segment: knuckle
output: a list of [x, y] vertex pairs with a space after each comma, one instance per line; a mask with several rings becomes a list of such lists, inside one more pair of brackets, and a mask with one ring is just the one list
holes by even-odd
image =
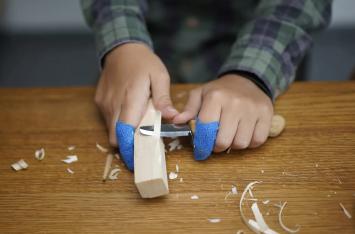
[[261, 104], [258, 106], [258, 108], [262, 113], [271, 113], [273, 112], [272, 105], [269, 105], [265, 103]]
[[155, 103], [156, 107], [161, 108], [162, 108], [168, 105], [172, 105], [170, 104], [172, 103], [169, 95], [168, 94], [164, 94], [162, 95], [161, 95], [157, 98]]
[[220, 89], [217, 89], [209, 91], [206, 95], [206, 99], [208, 99], [214, 101], [220, 101], [224, 96], [224, 92]]
[[230, 99], [230, 101], [233, 107], [238, 107], [243, 103], [241, 99], [242, 98], [237, 97], [234, 97]]
[[166, 80], [170, 80], [170, 78], [168, 72], [164, 69], [160, 69], [162, 70], [157, 71], [153, 77], [153, 79], [156, 79], [157, 81]]

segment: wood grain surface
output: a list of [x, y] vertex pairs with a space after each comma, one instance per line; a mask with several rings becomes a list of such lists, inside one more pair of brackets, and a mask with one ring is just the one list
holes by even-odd
[[[169, 180], [170, 194], [162, 198], [147, 200], [141, 199], [134, 185], [133, 176], [117, 158], [113, 162], [122, 169], [117, 180], [101, 182], [106, 156], [96, 148], [96, 142], [108, 148], [105, 125], [93, 102], [94, 88], [66, 88], [0, 89], [0, 233], [235, 233], [241, 229], [246, 233], [251, 233], [242, 222], [238, 205], [241, 193], [249, 182], [257, 180], [264, 181], [254, 187], [254, 196], [259, 199], [259, 206], [267, 222], [272, 229], [283, 233], [277, 220], [278, 207], [273, 206], [281, 201], [288, 201], [282, 221], [291, 229], [298, 223], [301, 227], [300, 233], [355, 233], [355, 82], [336, 83], [295, 83], [286, 94], [278, 99], [275, 112], [284, 116], [287, 122], [286, 130], [278, 137], [270, 140], [260, 148], [215, 155], [207, 161], [199, 162], [193, 160], [189, 139], [182, 139], [183, 149], [167, 153], [167, 171], [175, 171], [175, 164], [179, 165], [180, 171], [176, 180]], [[176, 85], [172, 89], [175, 104], [181, 109], [187, 98], [186, 93], [193, 85]], [[29, 165], [29, 169], [16, 172], [11, 169], [10, 165], [20, 159], [25, 159]], [[60, 161], [72, 153], [78, 155], [80, 161], [67, 165]], [[35, 149], [45, 148], [46, 155], [44, 161], [37, 161], [34, 156]], [[354, 217], [348, 220], [339, 206], [340, 201]], [[233, 185], [237, 186], [238, 194], [225, 197]], [[249, 200], [242, 209], [252, 219]], [[208, 218], [221, 218], [220, 223], [209, 223]], [[74, 144], [77, 148], [71, 153], [66, 148]], [[191, 195], [199, 195], [199, 200], [191, 200]], [[66, 168], [73, 169], [74, 174], [67, 173]], [[270, 204], [264, 205], [262, 200], [270, 200]]]

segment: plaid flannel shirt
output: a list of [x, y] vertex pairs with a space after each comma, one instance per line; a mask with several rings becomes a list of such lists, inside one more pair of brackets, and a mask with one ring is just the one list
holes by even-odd
[[279, 94], [286, 90], [289, 85], [294, 79], [297, 67], [312, 42], [311, 33], [322, 28], [329, 24], [331, 13], [331, 0], [206, 0], [81, 0], [82, 7], [86, 21], [95, 33], [98, 55], [101, 62], [110, 50], [124, 43], [131, 42], [143, 43], [152, 48], [154, 43], [154, 51], [161, 57], [171, 74], [173, 82], [205, 82], [229, 73], [239, 73], [252, 80], [274, 100]]

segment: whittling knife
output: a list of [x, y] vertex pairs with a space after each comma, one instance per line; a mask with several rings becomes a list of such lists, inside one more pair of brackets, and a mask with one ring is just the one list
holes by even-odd
[[[195, 122], [196, 121], [192, 120], [187, 124], [161, 124], [161, 128], [160, 135], [162, 137], [169, 137], [171, 138], [183, 136], [193, 136], [193, 134], [195, 130]], [[284, 118], [280, 115], [274, 115], [272, 118], [271, 127], [269, 133], [269, 137], [275, 137], [279, 135], [283, 130], [285, 127], [286, 122]], [[150, 136], [154, 135], [154, 126], [152, 125], [149, 125], [145, 126], [141, 126], [140, 129], [140, 133], [144, 135], [148, 135]]]
[[[190, 121], [189, 124], [161, 124], [161, 128], [160, 135], [162, 137], [167, 137], [172, 138], [184, 136], [192, 136], [193, 134], [195, 121]], [[148, 135], [150, 136], [154, 135], [154, 126], [152, 125], [149, 125], [145, 126], [141, 126], [140, 129], [140, 133], [144, 135]]]

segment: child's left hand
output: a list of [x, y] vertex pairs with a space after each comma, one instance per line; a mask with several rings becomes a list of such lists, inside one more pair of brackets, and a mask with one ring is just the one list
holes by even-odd
[[254, 148], [261, 145], [267, 140], [273, 114], [273, 105], [271, 99], [258, 87], [251, 80], [231, 73], [191, 91], [189, 97], [188, 101], [183, 112], [176, 116], [173, 120], [174, 123], [184, 123], [198, 116], [194, 139], [194, 151], [195, 159], [199, 160], [203, 160], [208, 158], [212, 152], [222, 152], [229, 148], [236, 149]]

